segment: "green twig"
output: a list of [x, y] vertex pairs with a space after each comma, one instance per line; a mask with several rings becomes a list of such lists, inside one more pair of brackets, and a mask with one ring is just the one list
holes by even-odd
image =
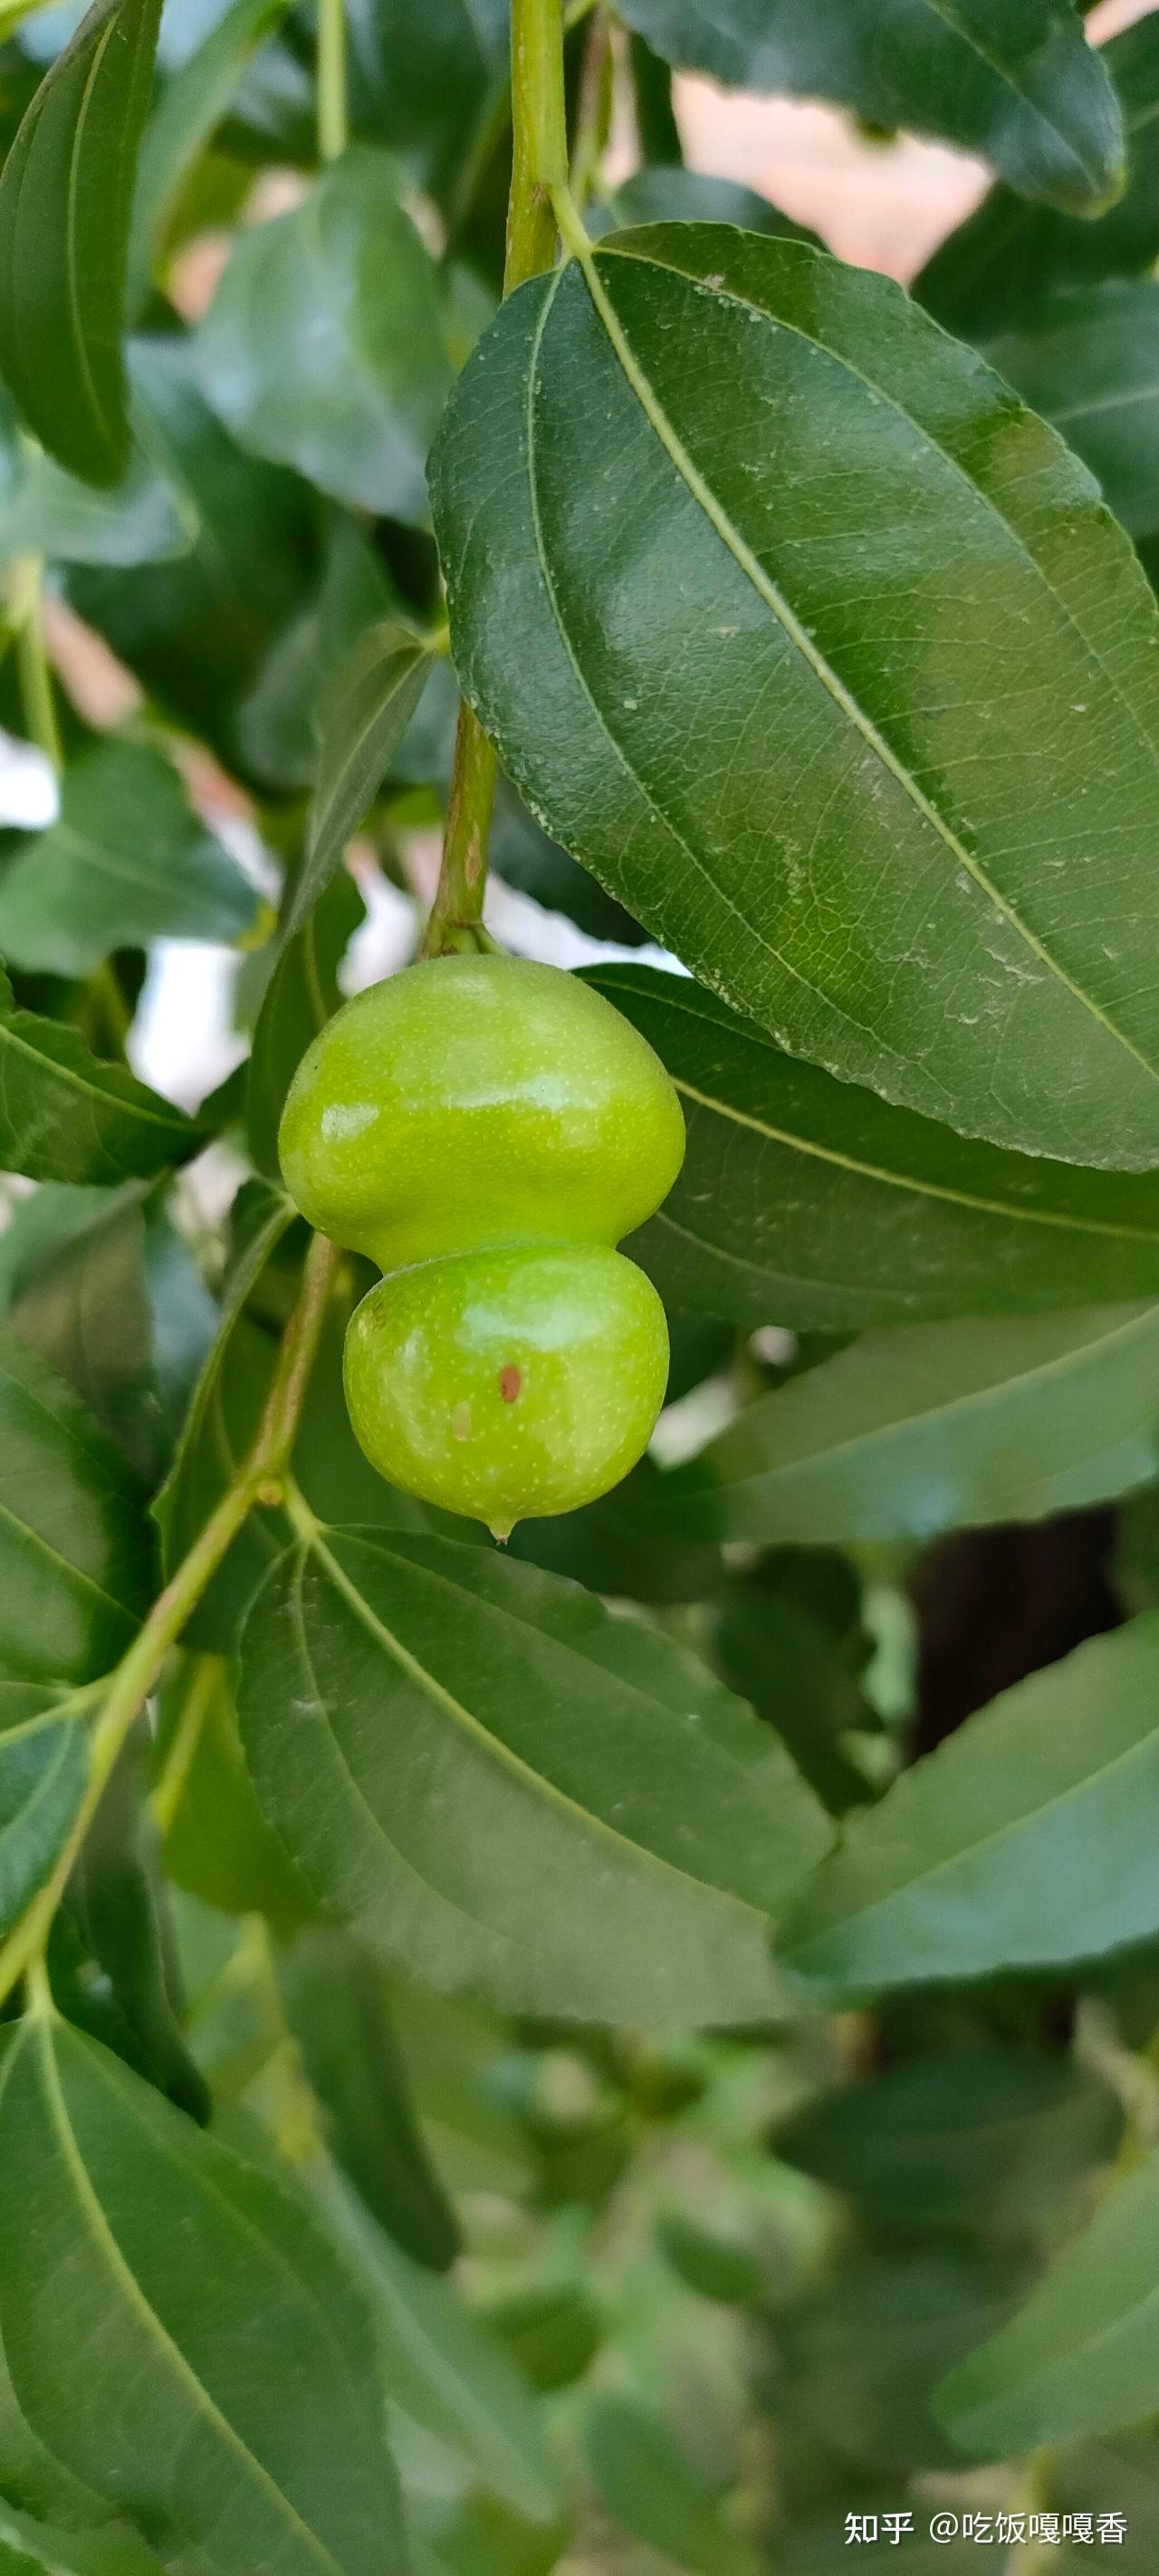
[[158, 1599], [110, 1680], [102, 1711], [91, 1736], [89, 1780], [74, 1823], [48, 1879], [0, 1949], [0, 2002], [41, 1955], [60, 1900], [116, 1762], [170, 1652], [255, 1504], [280, 1499], [281, 1481], [287, 1467], [339, 1257], [333, 1244], [315, 1235], [305, 1264], [299, 1298], [283, 1335], [271, 1387], [253, 1444], [207, 1523]]
[[570, 187], [575, 204], [582, 210], [596, 185], [610, 138], [614, 101], [614, 63], [610, 20], [601, 0], [591, 19], [585, 46], [576, 132], [571, 158]]
[[159, 1836], [164, 1840], [173, 1826], [220, 1679], [225, 1659], [207, 1652], [195, 1658], [184, 1703], [148, 1803]]
[[321, 160], [327, 163], [339, 157], [346, 148], [349, 137], [346, 54], [345, 0], [317, 0], [317, 46], [316, 57], [318, 150]]
[[16, 638], [17, 664], [22, 708], [28, 737], [44, 754], [59, 775], [65, 762], [56, 712], [53, 681], [46, 651], [44, 629], [44, 570], [42, 562], [34, 558], [25, 568], [22, 589], [22, 612]]
[[[557, 253], [553, 190], [567, 187], [567, 141], [563, 66], [564, 0], [512, 0], [511, 35], [513, 154], [506, 243], [505, 294], [553, 265]], [[497, 773], [496, 755], [466, 702], [460, 710], [439, 882], [420, 952], [426, 958], [489, 945], [482, 927], [488, 844]]]

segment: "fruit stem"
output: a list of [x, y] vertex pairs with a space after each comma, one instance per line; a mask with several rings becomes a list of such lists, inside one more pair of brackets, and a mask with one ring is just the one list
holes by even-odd
[[298, 1300], [283, 1335], [267, 1400], [252, 1446], [206, 1524], [157, 1600], [122, 1660], [109, 1678], [105, 1701], [91, 1737], [89, 1779], [70, 1833], [48, 1878], [0, 1948], [0, 2002], [40, 1959], [60, 1900], [116, 1762], [185, 1625], [267, 1484], [285, 1475], [328, 1304], [339, 1254], [325, 1238], [315, 1235], [306, 1261]]
[[[566, 185], [568, 165], [564, 81], [564, 0], [511, 0], [512, 173], [507, 222], [504, 295], [550, 267], [556, 258], [556, 223], [552, 192]], [[419, 952], [424, 959], [493, 945], [482, 928], [488, 846], [497, 775], [496, 755], [470, 707], [462, 701], [456, 737], [439, 883]]]

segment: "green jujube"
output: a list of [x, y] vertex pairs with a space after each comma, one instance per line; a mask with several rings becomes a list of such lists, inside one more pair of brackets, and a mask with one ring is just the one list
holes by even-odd
[[403, 1492], [485, 1521], [501, 1540], [521, 1517], [569, 1511], [609, 1490], [643, 1453], [663, 1400], [668, 1368], [667, 1320], [651, 1282], [613, 1247], [661, 1204], [684, 1158], [684, 1124], [675, 1089], [653, 1050], [600, 994], [560, 969], [506, 957], [465, 955], [424, 963], [364, 992], [342, 1008], [305, 1055], [283, 1113], [279, 1147], [287, 1187], [309, 1222], [343, 1246], [370, 1255], [385, 1273], [350, 1320], [344, 1372], [352, 1425], [372, 1464]]

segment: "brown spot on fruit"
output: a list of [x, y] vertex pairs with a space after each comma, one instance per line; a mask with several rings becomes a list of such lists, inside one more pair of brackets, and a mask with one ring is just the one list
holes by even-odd
[[507, 1364], [500, 1373], [499, 1385], [502, 1398], [505, 1403], [512, 1404], [518, 1399], [521, 1390], [522, 1380], [520, 1368], [513, 1364]]

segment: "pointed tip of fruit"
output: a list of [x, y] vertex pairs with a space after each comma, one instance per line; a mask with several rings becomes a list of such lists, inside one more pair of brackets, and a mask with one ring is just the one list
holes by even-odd
[[491, 1521], [488, 1525], [493, 1538], [500, 1547], [505, 1547], [515, 1525], [514, 1521]]

